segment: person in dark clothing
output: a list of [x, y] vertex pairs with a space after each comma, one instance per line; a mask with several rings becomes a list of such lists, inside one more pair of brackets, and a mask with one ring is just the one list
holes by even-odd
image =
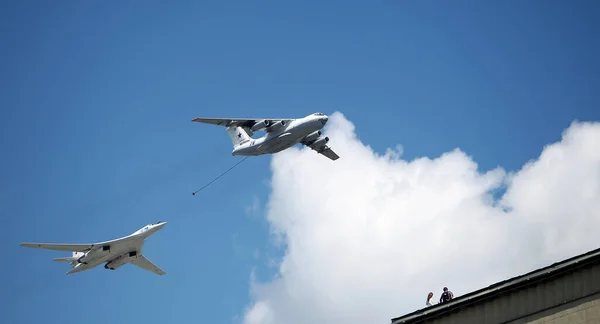
[[439, 303], [444, 303], [449, 301], [453, 299], [454, 297], [452, 292], [447, 289], [449, 288], [445, 287], [443, 288], [443, 292], [440, 297]]

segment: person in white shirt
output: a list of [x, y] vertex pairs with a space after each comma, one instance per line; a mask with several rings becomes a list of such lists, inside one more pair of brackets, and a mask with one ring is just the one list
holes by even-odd
[[433, 293], [431, 292], [430, 291], [427, 297], [426, 306], [431, 306], [433, 305], [432, 301], [433, 297]]

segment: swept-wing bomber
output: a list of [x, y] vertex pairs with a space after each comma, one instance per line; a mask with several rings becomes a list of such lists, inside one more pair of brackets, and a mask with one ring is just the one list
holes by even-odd
[[[291, 119], [293, 118], [282, 119], [272, 118], [268, 119], [258, 118], [209, 118], [199, 117], [192, 120], [193, 122], [197, 122], [221, 126], [225, 127], [233, 145], [232, 155], [245, 156], [254, 156], [266, 154], [273, 154], [284, 150], [300, 143], [325, 156], [332, 160], [337, 160], [339, 157], [327, 144], [330, 138], [321, 136], [321, 131], [329, 119], [325, 114], [318, 112], [302, 118]], [[263, 130], [267, 133], [259, 138], [252, 138], [254, 132]]]
[[105, 262], [104, 269], [114, 270], [128, 263], [133, 264], [141, 268], [160, 275], [165, 275], [164, 271], [155, 265], [142, 254], [142, 249], [146, 239], [153, 234], [164, 227], [167, 222], [159, 222], [155, 224], [149, 224], [127, 236], [113, 240], [103, 242], [87, 244], [66, 244], [44, 243], [21, 243], [20, 246], [27, 247], [72, 252], [72, 257], [55, 258], [54, 262], [67, 262], [71, 265], [71, 269], [66, 275], [87, 270], [95, 267]]

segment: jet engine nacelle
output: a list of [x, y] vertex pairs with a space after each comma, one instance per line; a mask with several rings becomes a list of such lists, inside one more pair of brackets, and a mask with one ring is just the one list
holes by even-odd
[[271, 124], [272, 123], [268, 120], [261, 120], [252, 126], [251, 129], [252, 131], [256, 131], [269, 127]]
[[327, 137], [322, 137], [318, 139], [315, 142], [310, 145], [312, 149], [318, 149], [324, 145], [329, 141], [329, 138]]
[[107, 269], [111, 270], [115, 270], [121, 267], [131, 261], [137, 254], [135, 251], [134, 252], [130, 252], [122, 255], [112, 260], [105, 264], [104, 268]]
[[275, 123], [270, 126], [267, 127], [267, 131], [270, 132], [276, 131], [285, 126], [286, 124], [286, 122], [282, 120]]
[[88, 252], [77, 260], [80, 263], [87, 263], [92, 260], [108, 255], [110, 252], [110, 246], [106, 245]]
[[317, 139], [322, 135], [321, 131], [316, 131], [306, 136], [303, 141], [307, 143], [309, 143]]
[[107, 269], [111, 270], [115, 270], [121, 267], [127, 263], [126, 260], [126, 258], [121, 258], [116, 259], [105, 264], [104, 268]]

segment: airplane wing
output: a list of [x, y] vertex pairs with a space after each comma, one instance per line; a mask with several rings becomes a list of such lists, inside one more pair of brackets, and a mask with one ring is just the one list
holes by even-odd
[[94, 248], [98, 248], [107, 245], [115, 244], [124, 241], [128, 240], [128, 237], [121, 238], [107, 241], [93, 243], [73, 244], [51, 243], [39, 243], [25, 242], [20, 244], [20, 246], [34, 248], [62, 251], [73, 252], [85, 252], [90, 250]]
[[251, 127], [258, 122], [263, 121], [275, 122], [283, 120], [287, 121], [291, 119], [265, 118], [210, 118], [198, 117], [193, 119], [192, 118], [192, 122], [197, 122], [227, 127], [233, 124], [235, 124], [241, 127]]
[[339, 157], [330, 147], [326, 146], [325, 146], [323, 150], [317, 152], [320, 154], [321, 154], [334, 161], [338, 159], [339, 159]]
[[314, 146], [314, 141], [312, 142], [300, 142], [304, 145], [310, 148], [320, 154], [334, 161], [338, 159], [340, 159], [339, 158], [338, 154], [333, 151], [328, 145], [324, 144], [318, 145], [320, 146]]
[[65, 244], [43, 243], [32, 243], [27, 242], [19, 244], [20, 246], [27, 247], [45, 249], [62, 251], [75, 252], [84, 252], [92, 248], [95, 244]]
[[294, 119], [286, 118], [210, 118], [198, 117], [193, 119], [192, 118], [192, 122], [197, 122], [214, 125], [228, 127], [234, 125], [245, 128], [247, 131], [251, 131], [251, 128], [256, 124], [263, 121], [268, 124], [273, 124], [284, 120], [287, 125]]
[[167, 273], [155, 265], [143, 255], [139, 255], [136, 259], [132, 260], [131, 263], [145, 270], [156, 273], [157, 274], [162, 276], [163, 275]]

